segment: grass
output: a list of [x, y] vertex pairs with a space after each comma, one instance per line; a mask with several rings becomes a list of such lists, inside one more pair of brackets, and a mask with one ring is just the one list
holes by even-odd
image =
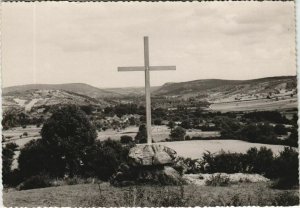
[[265, 182], [255, 183], [240, 183], [229, 187], [199, 186], [192, 185], [180, 186], [164, 186], [166, 187], [146, 185], [142, 186], [114, 187], [105, 182], [100, 184], [83, 184], [68, 186], [63, 186], [29, 190], [23, 191], [10, 191], [4, 190], [3, 195], [4, 206], [26, 206], [30, 207], [35, 206], [236, 206], [240, 205], [247, 206], [295, 205], [299, 204], [298, 194], [298, 190], [292, 190], [286, 191], [271, 189], [270, 184]]
[[263, 146], [264, 146], [271, 149], [274, 154], [278, 154], [279, 152], [284, 150], [284, 146], [282, 145], [275, 145], [255, 143], [250, 143], [245, 141], [237, 140], [195, 140], [191, 141], [182, 141], [170, 142], [166, 142], [158, 143], [173, 149], [177, 152], [178, 156], [181, 156], [187, 158], [197, 159], [203, 156], [203, 155], [206, 151], [210, 151], [212, 153], [216, 153], [222, 150], [227, 151], [239, 153], [246, 153], [246, 151], [252, 147], [257, 147], [258, 149]]
[[297, 108], [297, 98], [295, 97], [296, 98], [281, 100], [277, 101], [271, 100], [261, 100], [245, 101], [237, 102], [221, 103], [217, 103], [210, 105], [209, 109], [216, 111], [226, 112], [235, 111], [243, 111], [264, 110], [275, 110], [284, 109]]

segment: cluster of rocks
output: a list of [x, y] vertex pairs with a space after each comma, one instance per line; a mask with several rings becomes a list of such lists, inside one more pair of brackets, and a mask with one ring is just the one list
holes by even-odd
[[111, 184], [118, 186], [124, 186], [128, 185], [145, 183], [165, 185], [179, 185], [185, 183], [179, 171], [176, 170], [175, 161], [177, 155], [176, 151], [162, 145], [154, 144], [142, 144], [134, 147], [130, 150], [128, 157], [128, 163], [121, 165], [116, 173], [112, 176], [111, 180]]

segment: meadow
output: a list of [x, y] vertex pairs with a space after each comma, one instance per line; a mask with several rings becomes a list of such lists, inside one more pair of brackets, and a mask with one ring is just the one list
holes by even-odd
[[255, 147], [259, 149], [260, 147], [264, 146], [272, 150], [272, 151], [276, 156], [280, 151], [284, 150], [284, 146], [282, 145], [275, 145], [255, 143], [251, 143], [239, 140], [221, 140], [217, 139], [219, 140], [199, 140], [187, 141], [165, 142], [164, 142], [159, 143], [175, 150], [177, 152], [178, 156], [181, 156], [187, 158], [197, 159], [201, 157], [202, 157], [203, 153], [207, 152], [208, 151], [212, 153], [217, 153], [221, 151], [222, 150], [226, 152], [239, 153], [246, 153], [248, 149], [252, 148], [250, 147]]
[[255, 206], [297, 205], [299, 202], [297, 189], [285, 191], [283, 190], [270, 189], [270, 182], [244, 183], [239, 183], [226, 186], [199, 186], [195, 185], [173, 186], [161, 186], [147, 185], [137, 186], [117, 187], [111, 186], [108, 182], [96, 183], [71, 185], [21, 191], [7, 190], [3, 191], [3, 196], [4, 206], [8, 207], [21, 206], [31, 207], [44, 206], [83, 206], [81, 207], [96, 206]]
[[291, 98], [289, 99], [279, 100], [277, 101], [266, 99], [255, 100], [249, 101], [232, 102], [216, 103], [210, 105], [209, 108], [211, 110], [223, 112], [245, 111], [252, 111], [265, 110], [263, 111], [269, 110], [269, 111], [273, 110], [288, 109], [297, 108], [298, 106], [297, 98]]

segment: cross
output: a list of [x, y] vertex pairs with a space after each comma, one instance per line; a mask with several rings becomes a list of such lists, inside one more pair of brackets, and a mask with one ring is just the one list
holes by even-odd
[[149, 63], [149, 49], [148, 36], [144, 37], [144, 66], [123, 67], [118, 67], [118, 71], [144, 71], [145, 73], [145, 88], [146, 108], [146, 114], [147, 134], [147, 143], [150, 144], [152, 143], [151, 128], [151, 104], [150, 85], [150, 75], [149, 71], [169, 70], [176, 70], [176, 66], [150, 66]]

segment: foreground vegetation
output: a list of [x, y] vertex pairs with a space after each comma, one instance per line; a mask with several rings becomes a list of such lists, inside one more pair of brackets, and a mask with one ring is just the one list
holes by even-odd
[[[272, 205], [295, 205], [299, 203], [298, 192], [295, 188], [299, 187], [298, 168], [298, 152], [293, 148], [287, 147], [278, 155], [274, 155], [270, 149], [264, 148], [251, 148], [245, 154], [225, 152], [217, 154], [206, 153], [203, 157], [196, 160], [185, 158], [178, 158], [173, 167], [182, 174], [195, 173], [256, 173], [273, 180], [269, 183], [230, 183], [229, 179], [220, 175], [215, 176], [206, 182], [206, 186], [183, 185], [179, 186], [160, 186], [152, 184], [138, 184], [120, 188], [110, 186], [108, 182], [120, 167], [128, 167], [129, 163], [127, 156], [130, 148], [139, 143], [145, 143], [146, 129], [144, 125], [140, 125], [139, 131], [135, 138], [123, 136], [120, 141], [113, 141], [109, 139], [104, 141], [96, 141], [97, 133], [96, 128], [84, 111], [75, 106], [66, 106], [55, 111], [50, 118], [45, 121], [41, 133], [41, 139], [29, 141], [21, 150], [18, 158], [19, 168], [12, 170], [11, 168], [15, 150], [19, 147], [13, 143], [6, 143], [3, 148], [2, 158], [3, 162], [3, 183], [6, 191], [11, 188], [22, 191], [11, 191], [4, 194], [4, 205], [9, 206], [196, 206], [255, 205], [259, 206]], [[218, 117], [217, 124], [223, 128], [221, 136], [239, 133], [251, 135], [255, 138], [265, 138], [269, 139], [270, 129], [262, 124], [241, 127], [239, 122], [232, 122], [229, 118]], [[169, 125], [171, 129], [171, 140], [185, 140], [186, 131], [182, 124], [175, 126]], [[271, 131], [275, 131], [279, 134], [285, 134], [285, 128], [275, 126]], [[63, 186], [81, 183], [82, 181], [90, 184], [70, 186]], [[275, 118], [280, 122], [283, 117], [279, 116]], [[256, 135], [256, 128], [259, 129], [260, 134]], [[268, 118], [270, 114], [266, 113], [264, 119]], [[290, 189], [284, 191], [279, 189]], [[249, 131], [244, 130], [249, 127]]]
[[120, 187], [114, 187], [109, 185], [109, 183], [103, 183], [99, 184], [84, 184], [68, 186], [63, 186], [21, 191], [12, 191], [3, 193], [4, 206], [25, 206], [30, 207], [35, 206], [80, 206], [84, 207], [99, 206], [177, 206], [290, 206], [299, 204], [298, 191], [294, 190], [287, 191], [270, 189], [270, 184], [266, 183], [241, 183], [229, 186], [197, 186], [193, 185], [177, 186], [155, 186], [151, 185]]

